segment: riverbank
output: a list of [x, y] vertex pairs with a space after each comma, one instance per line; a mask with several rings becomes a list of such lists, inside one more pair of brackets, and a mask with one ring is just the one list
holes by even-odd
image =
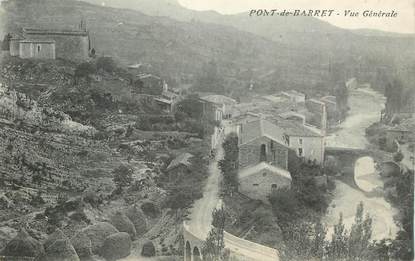
[[[354, 188], [342, 181], [336, 180], [336, 188], [333, 193], [334, 197], [323, 221], [328, 227], [328, 238], [333, 232], [333, 227], [338, 221], [340, 213], [342, 213], [345, 226], [349, 230], [354, 220], [355, 213], [358, 202], [363, 202], [365, 210], [373, 219], [373, 228], [372, 239], [380, 240], [386, 238], [395, 238], [398, 228], [394, 221], [394, 216], [399, 212], [394, 208], [385, 200], [383, 196], [376, 196], [370, 197], [362, 191], [368, 190], [371, 191], [375, 188], [383, 188], [383, 182], [378, 174], [374, 171], [374, 163], [372, 157], [369, 161], [367, 158], [358, 160], [354, 166], [348, 166], [354, 169], [355, 179], [357, 173], [358, 175], [356, 184], [362, 188]], [[349, 105], [350, 109], [349, 114], [338, 130], [327, 137], [326, 142], [326, 147], [336, 147], [360, 149], [367, 149], [371, 147], [369, 142], [366, 137], [365, 129], [379, 120], [381, 111], [384, 106], [385, 98], [379, 93], [368, 88], [352, 90], [349, 95]]]

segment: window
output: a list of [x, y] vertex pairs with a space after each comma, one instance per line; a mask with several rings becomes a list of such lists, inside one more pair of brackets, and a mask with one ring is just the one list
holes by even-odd
[[264, 176], [262, 177], [266, 177], [267, 175], [267, 173], [265, 171], [262, 175]]
[[266, 161], [266, 145], [264, 144], [262, 144], [260, 148], [260, 160], [261, 162]]
[[299, 141], [299, 145], [302, 145], [303, 143], [303, 139], [300, 138]]
[[278, 188], [277, 184], [272, 184], [271, 187], [272, 191], [274, 191], [278, 189]]
[[303, 156], [303, 149], [302, 148], [298, 148], [298, 156], [301, 157]]
[[255, 184], [257, 183], [253, 184], [253, 186], [259, 186], [259, 184]]
[[41, 51], [41, 46], [39, 44], [37, 47], [38, 53]]

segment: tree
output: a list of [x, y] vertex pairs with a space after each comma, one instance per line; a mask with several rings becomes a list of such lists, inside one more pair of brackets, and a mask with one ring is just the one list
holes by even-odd
[[99, 57], [98, 59], [97, 57], [96, 66], [97, 70], [103, 69], [102, 70], [109, 73], [113, 73], [117, 68], [117, 67], [114, 61], [111, 57]]
[[239, 153], [238, 142], [238, 138], [235, 133], [230, 133], [225, 139], [222, 145], [224, 152], [224, 158], [219, 161], [219, 168], [220, 168], [224, 178], [224, 182], [227, 189], [225, 190], [233, 189], [237, 190], [238, 186], [238, 163]]
[[328, 247], [327, 256], [328, 256], [330, 260], [341, 260], [346, 258], [347, 256], [347, 232], [343, 223], [343, 216], [341, 212], [339, 219], [339, 222], [335, 225], [334, 226], [334, 233], [333, 233], [331, 241]]
[[131, 167], [127, 165], [121, 164], [121, 165], [114, 169], [113, 172], [113, 182], [117, 185], [117, 189], [121, 192], [122, 188], [128, 185], [132, 182], [133, 179], [132, 178], [133, 171]]
[[224, 242], [224, 231], [226, 218], [225, 213], [223, 206], [219, 209], [215, 209], [212, 214], [212, 228], [208, 235], [204, 244], [202, 250], [203, 259], [207, 261], [223, 261], [227, 259]]
[[350, 259], [354, 260], [358, 260], [368, 255], [368, 247], [370, 244], [370, 239], [372, 235], [372, 219], [368, 214], [364, 219], [364, 207], [362, 202], [360, 202], [357, 207], [356, 212], [354, 224], [352, 225], [348, 241], [348, 255]]

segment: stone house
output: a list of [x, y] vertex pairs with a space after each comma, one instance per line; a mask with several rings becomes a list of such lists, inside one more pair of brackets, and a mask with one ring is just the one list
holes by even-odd
[[326, 106], [327, 118], [331, 125], [336, 123], [339, 117], [338, 109], [337, 104], [337, 100], [335, 96], [325, 96], [320, 99], [321, 103], [322, 101]]
[[238, 175], [240, 185], [239, 186], [239, 192], [249, 197], [250, 198], [260, 200], [266, 202], [270, 194], [274, 191], [278, 189], [285, 188], [290, 188], [292, 179], [290, 174], [287, 170], [280, 168], [277, 166], [271, 165], [265, 162], [262, 162], [254, 166], [248, 167], [240, 171]]
[[327, 130], [327, 114], [326, 105], [324, 102], [314, 99], [308, 99], [305, 101], [305, 105], [307, 109], [313, 116], [311, 117], [306, 117], [306, 123], [317, 127], [323, 130]]
[[242, 169], [251, 165], [255, 165], [265, 161], [272, 165], [278, 166], [284, 169], [288, 169], [288, 146], [285, 144], [283, 132], [269, 121], [262, 119], [257, 119], [259, 120], [249, 122], [245, 124], [241, 125], [239, 136], [239, 168]]
[[55, 48], [56, 48], [54, 40], [43, 40], [30, 39], [26, 40], [21, 40], [19, 43], [19, 57], [23, 59], [27, 59], [31, 58], [38, 59], [55, 59], [56, 57]]
[[386, 132], [386, 145], [389, 150], [394, 150], [400, 144], [411, 142], [415, 140], [415, 118], [409, 118], [404, 120], [398, 125], [388, 128]]
[[132, 80], [132, 84], [136, 87], [137, 93], [141, 94], [154, 95], [162, 96], [163, 91], [165, 91], [165, 85], [163, 80], [159, 77], [155, 75], [151, 74], [138, 74]]
[[284, 187], [290, 187], [291, 183], [291, 177], [288, 171], [288, 159], [289, 149], [285, 144], [283, 134], [280, 130], [266, 120], [259, 118], [259, 119], [242, 124], [240, 130], [238, 137], [239, 149], [239, 171], [238, 175], [239, 185], [239, 191], [246, 196], [266, 202], [272, 190]]
[[268, 120], [281, 129], [282, 134], [283, 132], [285, 144], [292, 150], [296, 153], [297, 157], [302, 158], [309, 162], [313, 162], [320, 165], [324, 163], [325, 144], [324, 137], [321, 133], [321, 131], [303, 124], [296, 120], [291, 120], [285, 119], [281, 117], [276, 116], [268, 117]]
[[223, 111], [221, 106], [213, 102], [209, 101], [199, 98], [199, 105], [201, 106], [202, 112], [202, 117], [203, 117], [205, 121], [222, 121], [223, 117]]
[[286, 97], [291, 101], [297, 103], [305, 102], [306, 96], [304, 93], [299, 92], [295, 90], [287, 90], [289, 91], [285, 91], [281, 92], [281, 96], [285, 96]]
[[79, 30], [59, 29], [55, 29], [23, 28], [23, 38], [33, 40], [51, 40], [55, 41], [56, 51], [56, 57], [68, 60], [77, 61], [82, 61], [88, 59], [89, 55], [89, 52], [91, 48], [90, 43], [89, 33], [84, 25], [81, 25]]
[[200, 98], [200, 99], [216, 104], [221, 110], [223, 114], [223, 119], [228, 119], [232, 117], [233, 107], [237, 104], [236, 100], [233, 99], [223, 95], [208, 95]]
[[11, 56], [17, 56], [24, 59], [30, 58], [35, 59], [53, 59], [60, 58], [77, 62], [87, 60], [90, 54], [91, 46], [89, 35], [85, 25], [82, 21], [78, 30], [66, 29], [56, 29], [48, 28], [44, 29], [38, 28], [23, 28], [18, 34], [8, 38], [8, 51]]
[[288, 119], [278, 116], [248, 114], [244, 117], [241, 117], [235, 121], [232, 130], [234, 132], [240, 137], [240, 141], [247, 139], [249, 135], [252, 136], [257, 135], [260, 130], [260, 126], [265, 126], [280, 143], [292, 150], [298, 157], [310, 162], [313, 162], [320, 165], [324, 162], [325, 145], [324, 136], [320, 130], [306, 125], [301, 121], [297, 119]]

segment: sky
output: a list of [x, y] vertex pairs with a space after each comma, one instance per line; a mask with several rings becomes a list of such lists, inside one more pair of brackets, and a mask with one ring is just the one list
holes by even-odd
[[[340, 11], [341, 15], [327, 18], [320, 18], [337, 26], [350, 29], [366, 28], [375, 29], [393, 32], [406, 33], [415, 33], [415, 0], [343, 0], [339, 1], [331, 0], [178, 0], [180, 4], [190, 9], [199, 10], [214, 10], [223, 14], [233, 14], [248, 11], [252, 9], [263, 9], [261, 8], [273, 9], [336, 9], [336, 11]], [[356, 17], [343, 17], [344, 11], [349, 9], [353, 11], [357, 11], [361, 14], [366, 10], [380, 11], [389, 12], [393, 10], [399, 14], [396, 18]]]

